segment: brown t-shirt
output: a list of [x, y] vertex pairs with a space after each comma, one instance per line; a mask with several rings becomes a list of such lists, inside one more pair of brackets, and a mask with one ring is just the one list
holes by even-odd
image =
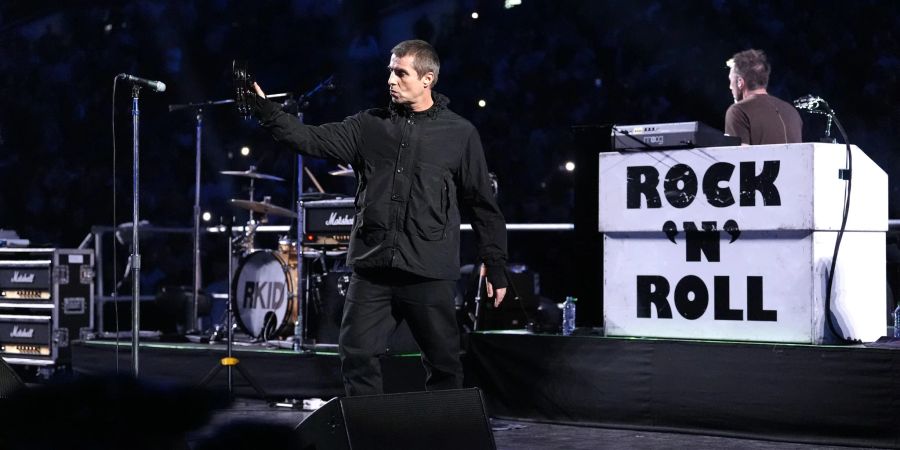
[[762, 144], [801, 143], [802, 120], [798, 112], [792, 105], [773, 96], [761, 94], [743, 100], [732, 105], [728, 108], [725, 118], [725, 131], [727, 135], [740, 137], [742, 144], [758, 145]]

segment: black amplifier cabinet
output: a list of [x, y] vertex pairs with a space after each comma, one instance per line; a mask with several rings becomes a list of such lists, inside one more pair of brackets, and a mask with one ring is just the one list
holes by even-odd
[[92, 285], [95, 263], [93, 250], [40, 248], [0, 248], [0, 356], [9, 364], [44, 366], [66, 365], [71, 362], [70, 342], [78, 339], [93, 328], [93, 290]]
[[333, 246], [348, 245], [355, 216], [354, 198], [339, 199], [303, 202], [304, 226], [304, 245], [316, 245]]

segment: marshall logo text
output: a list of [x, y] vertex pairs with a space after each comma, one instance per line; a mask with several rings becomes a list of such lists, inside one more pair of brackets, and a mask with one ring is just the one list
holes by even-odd
[[329, 217], [324, 224], [327, 226], [352, 226], [354, 221], [353, 217], [347, 214], [342, 215], [338, 216], [336, 212], [331, 212]]
[[15, 271], [11, 279], [11, 283], [34, 283], [35, 273], [25, 273], [25, 274]]
[[19, 328], [18, 326], [14, 326], [10, 334], [10, 337], [15, 338], [33, 338], [34, 332], [34, 328], [25, 329], [23, 328]]

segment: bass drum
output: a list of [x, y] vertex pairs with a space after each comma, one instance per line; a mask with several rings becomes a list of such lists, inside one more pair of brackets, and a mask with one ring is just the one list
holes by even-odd
[[241, 261], [234, 278], [232, 289], [232, 304], [237, 323], [241, 329], [253, 338], [265, 340], [286, 336], [292, 333], [298, 314], [296, 289], [297, 285], [296, 269], [292, 270], [281, 253], [267, 251], [257, 251], [248, 255]]

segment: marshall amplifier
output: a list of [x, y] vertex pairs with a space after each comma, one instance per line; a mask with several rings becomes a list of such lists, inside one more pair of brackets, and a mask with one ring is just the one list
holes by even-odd
[[59, 357], [60, 345], [52, 346], [52, 341], [62, 344], [62, 349], [67, 349], [69, 340], [67, 334], [68, 330], [64, 328], [56, 330], [55, 337], [52, 325], [52, 317], [39, 315], [26, 315], [0, 314], [0, 352], [8, 362], [13, 363], [16, 359], [29, 358], [44, 358], [52, 360], [64, 359]]
[[24, 260], [0, 260], [0, 299], [6, 301], [37, 302], [49, 303], [51, 298], [52, 278], [51, 274], [52, 262], [49, 254], [46, 259]]
[[42, 366], [68, 365], [71, 361], [70, 340], [77, 339], [93, 328], [92, 310], [93, 302], [94, 250], [38, 248], [0, 248], [0, 356], [10, 364]]
[[350, 235], [355, 215], [354, 198], [312, 201], [302, 203], [304, 218], [304, 246], [345, 246], [349, 243]]

